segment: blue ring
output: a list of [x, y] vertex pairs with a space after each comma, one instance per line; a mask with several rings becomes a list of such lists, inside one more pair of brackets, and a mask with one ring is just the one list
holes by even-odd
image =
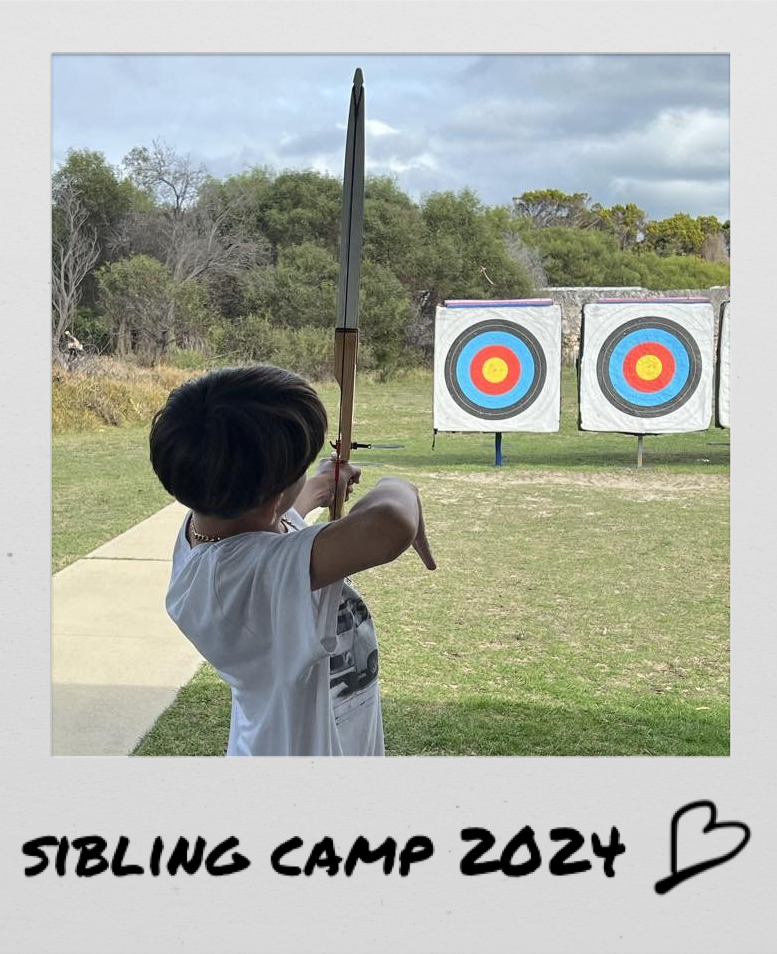
[[[493, 331], [480, 333], [462, 349], [455, 366], [456, 379], [463, 394], [476, 404], [491, 409], [497, 409], [509, 406], [522, 398], [528, 391], [535, 376], [535, 363], [530, 351], [519, 337], [504, 332]], [[471, 379], [471, 363], [478, 351], [494, 343], [506, 347], [517, 355], [521, 368], [519, 380], [513, 388], [501, 395], [489, 395], [479, 389]]]
[[[673, 335], [660, 329], [645, 328], [629, 333], [622, 338], [612, 352], [608, 367], [610, 381], [617, 392], [626, 400], [636, 405], [647, 407], [653, 407], [663, 404], [677, 396], [687, 382], [690, 372], [690, 362], [688, 354], [681, 341]], [[642, 392], [635, 389], [627, 382], [623, 374], [623, 366], [628, 352], [637, 345], [654, 341], [665, 346], [672, 354], [675, 360], [675, 373], [673, 379], [663, 388], [654, 392]]]

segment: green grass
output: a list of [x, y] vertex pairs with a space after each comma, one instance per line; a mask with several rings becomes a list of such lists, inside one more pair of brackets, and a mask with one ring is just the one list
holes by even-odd
[[[645, 469], [635, 471], [636, 438], [576, 431], [574, 374], [564, 372], [562, 433], [504, 435], [505, 467], [493, 468], [493, 436], [438, 434], [436, 450], [431, 450], [431, 377], [419, 374], [388, 385], [358, 383], [355, 439], [406, 445], [400, 450], [359, 451], [365, 490], [385, 473], [400, 473], [420, 486], [438, 570], [429, 574], [411, 551], [390, 566], [362, 573], [356, 581], [375, 617], [381, 648], [381, 678], [388, 754], [396, 755], [727, 755], [729, 750], [729, 449], [725, 430], [645, 438]], [[70, 510], [58, 500], [62, 491], [81, 501], [90, 523], [95, 512], [92, 495], [102, 494], [106, 511], [84, 552], [168, 502], [147, 477], [144, 428], [55, 440], [55, 559], [74, 559], [87, 529], [69, 528]], [[229, 718], [229, 691], [205, 665], [136, 749], [138, 755], [222, 755], [225, 748]], [[335, 422], [336, 390], [330, 386], [321, 391]]]
[[54, 435], [52, 439], [52, 573], [57, 571], [160, 509], [172, 500], [159, 483], [148, 462], [148, 425], [122, 428], [103, 428]]

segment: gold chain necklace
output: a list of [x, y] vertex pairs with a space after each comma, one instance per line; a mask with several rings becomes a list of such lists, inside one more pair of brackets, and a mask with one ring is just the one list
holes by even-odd
[[[189, 524], [192, 535], [198, 542], [218, 542], [224, 538], [217, 536], [209, 536], [199, 533], [196, 529], [192, 518]], [[280, 521], [284, 528], [284, 532], [288, 533], [290, 528], [293, 529], [293, 525], [285, 517], [281, 517]]]

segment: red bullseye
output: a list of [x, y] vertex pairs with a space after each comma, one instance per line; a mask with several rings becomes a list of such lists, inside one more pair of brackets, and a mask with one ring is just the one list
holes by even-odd
[[675, 374], [675, 360], [670, 350], [663, 345], [656, 342], [644, 342], [630, 349], [623, 362], [623, 377], [630, 386], [636, 390], [645, 393], [653, 393], [661, 390], [671, 382]]
[[495, 344], [485, 346], [475, 354], [470, 365], [470, 374], [472, 382], [481, 392], [491, 395], [501, 395], [511, 390], [519, 381], [521, 373], [521, 367], [520, 362], [515, 352], [504, 346]]

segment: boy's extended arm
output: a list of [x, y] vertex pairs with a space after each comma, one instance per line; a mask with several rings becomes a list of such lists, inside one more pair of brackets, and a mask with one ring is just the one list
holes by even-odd
[[353, 505], [348, 515], [327, 525], [316, 537], [313, 543], [310, 567], [311, 589], [316, 590], [362, 570], [392, 561], [412, 545], [428, 569], [435, 569], [436, 565], [428, 545], [419, 494], [415, 486], [400, 478], [387, 477], [379, 481], [375, 488]]

